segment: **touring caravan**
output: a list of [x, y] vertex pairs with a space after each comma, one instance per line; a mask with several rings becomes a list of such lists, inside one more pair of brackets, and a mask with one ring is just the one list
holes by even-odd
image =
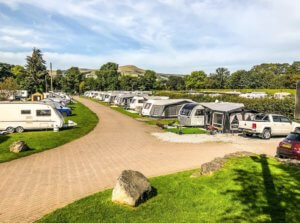
[[178, 120], [180, 124], [180, 125], [188, 127], [204, 127], [205, 125], [205, 108], [201, 105], [198, 103], [186, 103], [188, 104], [184, 104], [181, 108], [178, 115]]
[[179, 111], [183, 104], [189, 103], [193, 101], [186, 99], [169, 99], [165, 100], [150, 100], [146, 101], [142, 110], [142, 115], [147, 116], [158, 118], [177, 118], [178, 116]]
[[41, 102], [0, 102], [0, 130], [5, 130], [10, 133], [17, 132], [22, 132], [25, 130], [32, 130], [47, 129], [60, 128], [64, 127], [64, 119], [62, 115], [52, 106]]

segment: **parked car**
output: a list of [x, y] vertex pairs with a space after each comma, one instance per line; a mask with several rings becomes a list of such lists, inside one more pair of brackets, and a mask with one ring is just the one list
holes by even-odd
[[276, 114], [259, 114], [255, 115], [253, 120], [241, 121], [239, 123], [239, 128], [244, 134], [248, 136], [257, 135], [265, 139], [270, 139], [271, 137], [276, 135], [281, 136], [285, 136], [289, 134], [291, 132], [300, 132], [300, 123], [294, 122], [292, 121], [288, 118], [284, 116]]
[[277, 148], [277, 156], [281, 158], [289, 158], [300, 159], [300, 134], [298, 133], [292, 132], [282, 141], [280, 142], [278, 147]]

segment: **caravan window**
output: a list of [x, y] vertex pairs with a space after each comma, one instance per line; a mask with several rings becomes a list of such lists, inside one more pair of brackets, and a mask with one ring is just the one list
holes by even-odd
[[151, 103], [146, 103], [145, 107], [143, 108], [148, 109], [149, 109], [151, 105]]
[[26, 115], [31, 114], [31, 110], [21, 110], [21, 114], [24, 115]]
[[195, 116], [203, 116], [204, 114], [204, 110], [200, 109], [197, 109], [195, 113]]
[[138, 100], [138, 103], [143, 103], [145, 101], [143, 100]]
[[45, 109], [47, 110], [36, 110], [36, 115], [39, 116], [51, 116], [51, 110]]

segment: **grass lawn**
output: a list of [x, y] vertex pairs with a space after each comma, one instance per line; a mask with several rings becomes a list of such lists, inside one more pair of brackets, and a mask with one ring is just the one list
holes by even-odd
[[[196, 128], [182, 128], [181, 130], [183, 134], [206, 134], [209, 132], [205, 130], [206, 129]], [[178, 128], [168, 128], [170, 129], [165, 129], [166, 131], [174, 133], [179, 134], [180, 129]]]
[[285, 222], [294, 223], [299, 222], [300, 216], [300, 172], [299, 168], [288, 166], [280, 163], [272, 158], [255, 156], [244, 158], [237, 158], [229, 160], [223, 169], [210, 176], [203, 176], [196, 178], [189, 178], [194, 171], [187, 171], [150, 179], [151, 183], [157, 190], [157, 195], [145, 203], [136, 208], [133, 208], [112, 203], [111, 198], [112, 190], [107, 190], [90, 196], [77, 201], [42, 218], [39, 222], [94, 222], [117, 223], [157, 223], [171, 223], [222, 222]]
[[[42, 131], [34, 131], [19, 133], [15, 133], [7, 135], [0, 135], [0, 163], [25, 156], [26, 156], [62, 145], [80, 137], [87, 134], [89, 132], [97, 125], [98, 121], [98, 116], [89, 109], [80, 103], [69, 105], [73, 110], [73, 115], [65, 118], [66, 122], [69, 119], [77, 123], [79, 126], [69, 129], [61, 130], [58, 132], [53, 132], [52, 130]], [[31, 149], [31, 150], [23, 152], [16, 154], [9, 151], [9, 145], [18, 140], [22, 140], [26, 142]]]

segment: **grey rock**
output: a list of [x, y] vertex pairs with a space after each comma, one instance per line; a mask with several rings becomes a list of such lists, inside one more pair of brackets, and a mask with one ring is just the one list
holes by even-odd
[[27, 146], [26, 142], [22, 141], [17, 141], [13, 143], [10, 146], [10, 151], [14, 153], [18, 153], [28, 150], [28, 146]]
[[152, 193], [152, 188], [150, 183], [148, 179], [141, 173], [137, 171], [129, 170], [124, 170], [118, 178], [115, 186], [112, 193], [112, 201], [117, 203], [124, 204], [134, 207], [145, 201], [151, 197]]

